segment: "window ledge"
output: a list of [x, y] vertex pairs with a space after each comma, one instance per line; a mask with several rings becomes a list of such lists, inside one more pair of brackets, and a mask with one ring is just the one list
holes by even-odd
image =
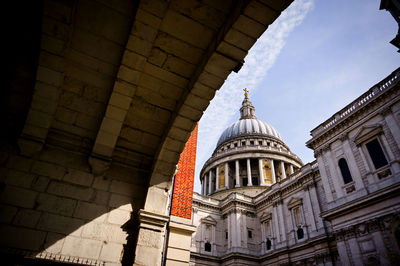
[[342, 186], [342, 189], [344, 189], [347, 195], [348, 194], [349, 194], [355, 191], [356, 191], [355, 186], [355, 182], [354, 180]]

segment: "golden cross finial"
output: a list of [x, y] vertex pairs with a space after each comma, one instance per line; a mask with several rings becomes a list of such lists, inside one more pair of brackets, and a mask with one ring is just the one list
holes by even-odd
[[246, 99], [248, 99], [248, 91], [246, 87], [244, 90], [245, 94], [244, 94]]

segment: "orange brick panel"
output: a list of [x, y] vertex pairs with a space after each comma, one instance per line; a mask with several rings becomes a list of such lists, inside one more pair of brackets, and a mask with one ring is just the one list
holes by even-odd
[[195, 128], [192, 132], [190, 137], [187, 142], [183, 151], [180, 156], [178, 164], [178, 171], [175, 177], [173, 194], [171, 210], [171, 215], [187, 219], [191, 219], [192, 205], [194, 183], [196, 152], [197, 146], [198, 126], [197, 124]]

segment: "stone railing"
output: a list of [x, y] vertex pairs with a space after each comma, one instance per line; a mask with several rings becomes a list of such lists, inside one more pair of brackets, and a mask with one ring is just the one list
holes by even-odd
[[364, 106], [379, 95], [384, 91], [393, 86], [397, 83], [400, 77], [400, 67], [393, 72], [393, 73], [383, 80], [371, 88], [351, 103], [336, 113], [330, 118], [317, 127], [311, 131], [311, 136], [314, 137], [318, 136], [325, 132], [338, 123], [352, 114], [357, 110]]

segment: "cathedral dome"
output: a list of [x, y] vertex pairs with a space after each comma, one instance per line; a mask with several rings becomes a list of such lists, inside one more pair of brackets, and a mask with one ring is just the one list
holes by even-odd
[[281, 136], [277, 130], [266, 122], [259, 120], [255, 118], [249, 118], [247, 119], [241, 119], [231, 125], [226, 129], [224, 131], [217, 142], [217, 146], [227, 141], [237, 138], [248, 136], [274, 137], [284, 142]]
[[241, 115], [240, 120], [234, 123], [227, 128], [222, 134], [219, 139], [217, 143], [217, 147], [225, 142], [238, 138], [249, 136], [272, 137], [277, 139], [283, 142], [282, 138], [278, 131], [273, 127], [267, 123], [263, 121], [257, 119], [255, 115], [255, 109], [248, 97], [247, 89], [245, 89], [245, 98], [242, 103], [242, 107], [240, 109], [240, 113]]
[[270, 186], [285, 179], [302, 166], [302, 162], [289, 148], [284, 142], [281, 136], [277, 130], [269, 124], [256, 118], [255, 113], [255, 109], [248, 96], [247, 88], [245, 91], [245, 96], [240, 109], [240, 119], [224, 130], [211, 157], [206, 161], [200, 173], [200, 178], [202, 182], [202, 194], [208, 195], [212, 195], [217, 192], [219, 196], [224, 197], [233, 189], [247, 195], [251, 195], [259, 193], [262, 186]]

